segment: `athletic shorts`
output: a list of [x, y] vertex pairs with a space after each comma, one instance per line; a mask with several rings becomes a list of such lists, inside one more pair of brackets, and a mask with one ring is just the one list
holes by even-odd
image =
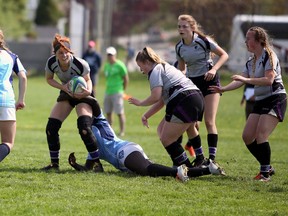
[[92, 109], [94, 117], [95, 116], [99, 116], [101, 112], [100, 106], [97, 100], [92, 96], [88, 96], [84, 98], [78, 99], [72, 97], [68, 94], [65, 92], [61, 90], [60, 93], [60, 94], [57, 99], [57, 102], [66, 101], [68, 101], [70, 105], [74, 108], [77, 104], [82, 103], [86, 103], [90, 105]]
[[189, 123], [198, 121], [202, 121], [204, 109], [204, 101], [202, 93], [198, 90], [188, 90], [181, 93], [180, 93], [170, 101], [168, 103], [166, 107], [166, 110], [165, 119], [167, 122], [182, 123]]
[[264, 114], [268, 114], [277, 117], [279, 120], [279, 122], [282, 122], [284, 119], [285, 114], [287, 105], [287, 98], [286, 94], [276, 94], [278, 95], [273, 95], [269, 97], [262, 100], [256, 101], [253, 109], [252, 112], [253, 113], [261, 115]]
[[220, 78], [218, 74], [219, 73], [216, 73], [213, 79], [209, 81], [204, 80], [204, 74], [203, 76], [195, 77], [189, 77], [190, 80], [199, 88], [202, 93], [204, 97], [210, 94], [215, 94], [215, 92], [213, 92], [210, 90], [207, 89], [211, 86], [220, 86]]
[[117, 157], [119, 162], [120, 169], [123, 170], [127, 170], [127, 169], [124, 164], [125, 161], [127, 157], [128, 156], [133, 152], [137, 151], [141, 153], [145, 159], [149, 159], [145, 153], [141, 146], [135, 143], [132, 142], [128, 144], [119, 149], [117, 153]]
[[116, 93], [118, 94], [109, 95], [105, 95], [104, 102], [104, 112], [106, 113], [110, 113], [115, 112], [117, 114], [123, 114], [124, 112], [124, 106], [123, 93]]
[[16, 112], [15, 108], [0, 107], [0, 121], [16, 121]]

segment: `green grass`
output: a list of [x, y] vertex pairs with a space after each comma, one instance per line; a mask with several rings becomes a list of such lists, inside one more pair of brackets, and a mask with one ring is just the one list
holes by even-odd
[[[239, 105], [242, 95], [242, 89], [226, 93], [221, 98], [217, 120], [219, 135], [219, 146], [217, 154], [217, 160], [226, 170], [228, 177], [212, 176], [205, 176], [193, 179], [184, 184], [176, 181], [171, 177], [159, 178], [142, 177], [130, 174], [121, 173], [105, 162], [103, 163], [106, 172], [102, 174], [86, 173], [76, 173], [67, 162], [67, 158], [70, 152], [75, 151], [79, 162], [84, 163], [86, 155], [86, 149], [79, 136], [76, 124], [76, 116], [74, 111], [64, 123], [60, 132], [61, 140], [61, 157], [60, 161], [61, 169], [59, 173], [46, 173], [38, 170], [49, 163], [49, 156], [45, 133], [45, 128], [50, 111], [59, 92], [46, 84], [44, 77], [29, 77], [26, 104], [25, 110], [17, 112], [17, 132], [15, 145], [9, 156], [0, 163], [0, 215], [136, 215], [250, 215], [276, 215], [288, 215], [287, 200], [288, 195], [287, 154], [288, 150], [287, 129], [287, 121], [278, 125], [270, 139], [272, 154], [272, 163], [276, 170], [276, 174], [269, 183], [256, 182], [251, 179], [257, 174], [259, 167], [242, 142], [241, 135], [245, 121], [244, 108]], [[140, 143], [150, 159], [158, 163], [171, 166], [169, 157], [159, 141], [156, 134], [157, 124], [163, 116], [162, 112], [149, 119], [150, 129], [143, 127], [140, 119], [142, 114], [147, 108], [137, 107], [130, 105], [126, 102], [127, 127], [125, 139]], [[127, 93], [142, 99], [150, 93], [147, 78], [137, 73], [130, 75], [130, 82]], [[101, 77], [97, 90], [97, 97], [102, 105], [104, 94], [104, 79]], [[206, 131], [203, 122], [200, 129], [204, 150], [207, 155]], [[222, 75], [222, 82], [226, 83], [230, 75]], [[115, 118], [114, 131], [118, 132], [118, 119]]]

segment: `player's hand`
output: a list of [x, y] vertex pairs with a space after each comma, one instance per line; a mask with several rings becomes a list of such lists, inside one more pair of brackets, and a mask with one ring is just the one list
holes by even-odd
[[148, 120], [144, 114], [141, 119], [143, 125], [147, 127], [148, 129], [149, 127]]
[[248, 79], [247, 78], [240, 75], [234, 75], [230, 78], [232, 78], [232, 80], [236, 81], [240, 81], [244, 83], [246, 83], [244, 82]]
[[214, 79], [216, 72], [216, 70], [212, 68], [213, 69], [209, 70], [206, 74], [205, 72], [204, 79], [206, 81], [210, 81]]
[[88, 89], [82, 87], [82, 90], [84, 90], [80, 93], [75, 93], [74, 92], [73, 97], [79, 99], [84, 98], [92, 94], [91, 93]]
[[20, 110], [25, 108], [25, 103], [23, 102], [17, 102], [15, 105], [16, 111]]
[[73, 95], [68, 86], [69, 85], [69, 81], [68, 83], [64, 84], [62, 90], [72, 97], [73, 97]]
[[140, 100], [139, 100], [135, 98], [132, 97], [128, 99], [129, 104], [133, 104], [137, 106], [140, 106]]
[[209, 86], [208, 90], [209, 90], [215, 93], [222, 93], [225, 91], [221, 88], [223, 87], [215, 86]]

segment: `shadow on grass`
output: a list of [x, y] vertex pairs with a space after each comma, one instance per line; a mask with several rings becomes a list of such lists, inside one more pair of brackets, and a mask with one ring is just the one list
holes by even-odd
[[92, 171], [77, 171], [71, 168], [71, 169], [50, 170], [46, 171], [45, 170], [41, 170], [41, 168], [30, 168], [12, 167], [0, 168], [0, 173], [21, 173], [25, 174], [38, 173], [46, 173], [65, 174], [88, 174], [103, 175], [101, 174], [108, 175], [116, 175], [120, 177], [129, 178], [140, 177], [137, 174], [129, 172], [124, 172], [117, 170], [111, 170], [105, 171], [101, 173], [96, 173]]

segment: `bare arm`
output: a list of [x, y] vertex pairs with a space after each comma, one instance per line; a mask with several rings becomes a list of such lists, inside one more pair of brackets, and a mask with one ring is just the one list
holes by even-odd
[[181, 60], [178, 60], [178, 69], [184, 74], [186, 74], [186, 65], [183, 59], [179, 59]]
[[246, 78], [244, 74], [240, 75], [234, 75], [231, 77], [233, 80], [233, 81], [228, 84], [225, 86], [210, 86], [209, 89], [210, 90], [217, 93], [222, 93], [226, 91], [229, 91], [234, 90], [238, 88], [239, 88], [244, 85], [244, 82], [243, 82], [239, 80], [235, 80], [233, 78], [234, 76], [238, 76], [244, 78], [242, 79]]
[[16, 110], [23, 109], [25, 106], [25, 97], [27, 86], [27, 79], [26, 75], [24, 71], [20, 71], [18, 74], [19, 82], [19, 92], [18, 99], [15, 105], [16, 109]]
[[249, 78], [238, 75], [236, 75], [232, 76], [232, 79], [236, 81], [240, 81], [244, 83], [253, 84], [251, 85], [265, 86], [272, 85], [274, 81], [275, 76], [275, 72], [274, 74], [273, 70], [267, 70], [266, 72], [265, 70], [265, 75], [264, 77], [254, 78]]
[[145, 99], [141, 101], [137, 99], [132, 97], [128, 99], [128, 102], [131, 104], [133, 104], [137, 106], [149, 106], [154, 104], [160, 100], [163, 100], [161, 99], [162, 93], [162, 87], [156, 87], [151, 90], [151, 95]]
[[218, 60], [212, 68], [205, 74], [204, 79], [208, 81], [212, 80], [214, 77], [217, 71], [218, 70], [219, 70], [222, 65], [227, 61], [229, 57], [227, 53], [226, 53], [219, 45], [216, 50], [212, 52], [219, 56], [219, 58]]
[[144, 113], [146, 114], [143, 114], [141, 118], [142, 124], [148, 128], [149, 128], [148, 119], [149, 118], [159, 111], [160, 110], [161, 110], [164, 105], [164, 101], [162, 100], [160, 100], [152, 106], [149, 110]]

